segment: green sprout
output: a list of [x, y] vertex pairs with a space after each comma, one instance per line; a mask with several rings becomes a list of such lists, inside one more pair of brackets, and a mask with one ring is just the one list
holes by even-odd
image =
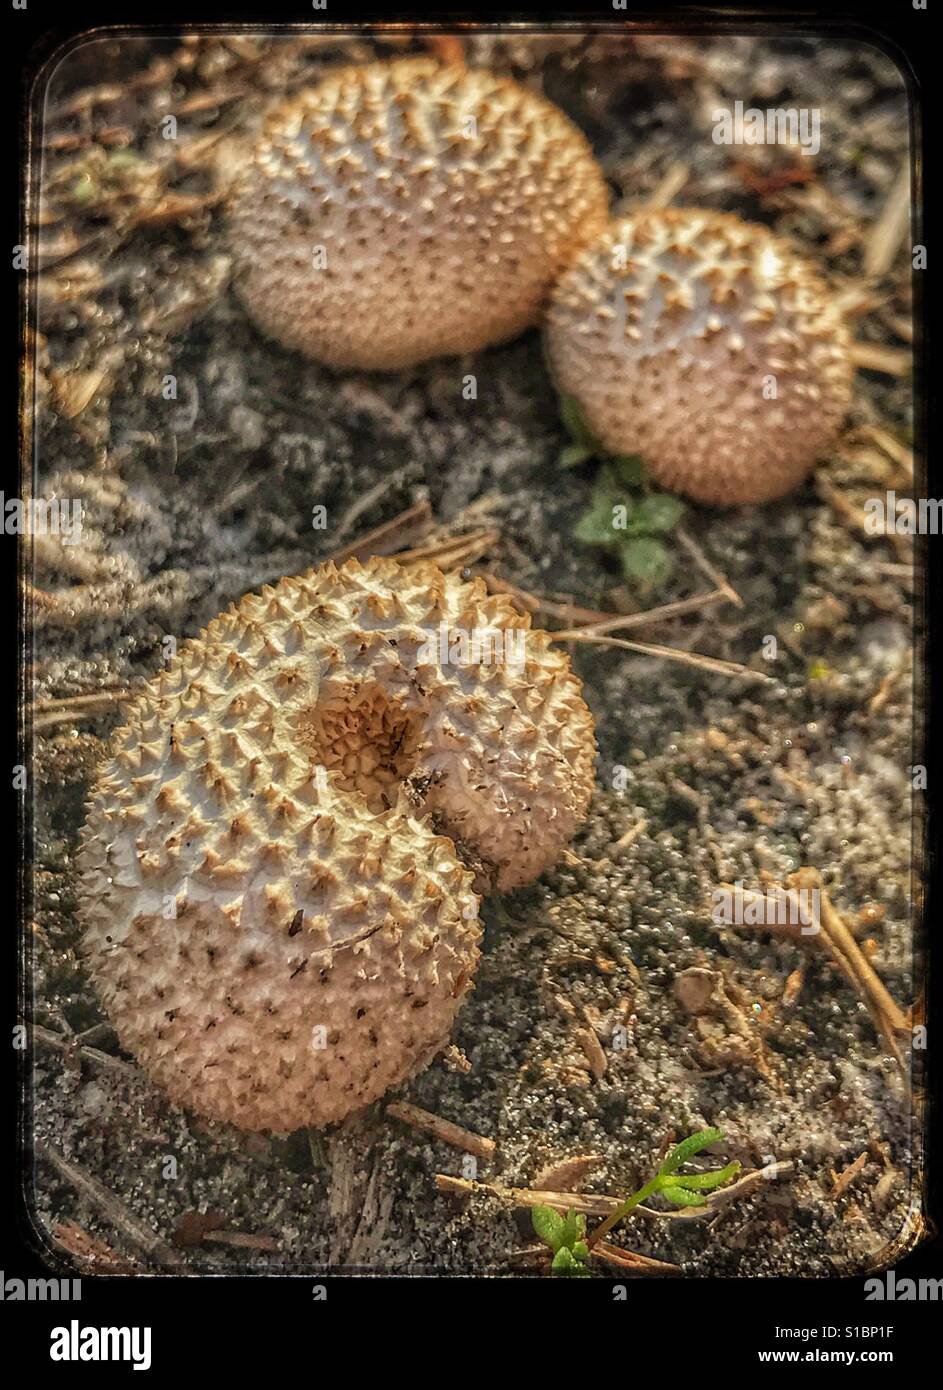
[[585, 1239], [585, 1217], [569, 1210], [564, 1218], [554, 1208], [540, 1204], [532, 1209], [532, 1222], [536, 1234], [552, 1250], [551, 1274], [560, 1277], [589, 1277], [589, 1271], [586, 1264], [589, 1251]]
[[678, 1208], [704, 1206], [708, 1200], [703, 1194], [721, 1187], [734, 1179], [742, 1167], [736, 1160], [717, 1170], [686, 1173], [680, 1170], [705, 1148], [721, 1140], [724, 1132], [716, 1128], [707, 1128], [690, 1136], [670, 1150], [652, 1179], [623, 1202], [586, 1238], [584, 1218], [569, 1210], [565, 1218], [549, 1206], [535, 1206], [532, 1211], [532, 1222], [537, 1236], [553, 1250], [552, 1274], [581, 1277], [589, 1273], [585, 1263], [592, 1247], [644, 1200], [658, 1194]]
[[561, 418], [571, 442], [562, 451], [559, 457], [559, 464], [565, 468], [576, 467], [600, 454], [601, 448], [588, 429], [581, 409], [573, 397], [565, 396], [560, 399]]
[[684, 505], [673, 495], [653, 491], [648, 485], [642, 460], [636, 455], [608, 456], [589, 431], [577, 402], [570, 396], [561, 400], [561, 417], [572, 442], [560, 453], [560, 464], [565, 467], [573, 467], [595, 457], [604, 460], [594, 484], [588, 508], [578, 520], [573, 532], [574, 538], [586, 544], [604, 547], [619, 560], [625, 579], [646, 588], [663, 584], [673, 572], [675, 557], [663, 537], [675, 529], [684, 511]]
[[142, 160], [136, 152], [128, 148], [116, 149], [104, 156], [98, 147], [85, 161], [86, 167], [81, 170], [71, 184], [71, 195], [74, 202], [90, 207], [125, 191], [139, 179]]

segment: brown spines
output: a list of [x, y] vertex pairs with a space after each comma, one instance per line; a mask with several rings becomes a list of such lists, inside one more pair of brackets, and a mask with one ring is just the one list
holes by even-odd
[[[408, 59], [329, 74], [316, 88], [290, 99], [273, 112], [236, 193], [231, 218], [237, 282], [247, 306], [263, 330], [309, 355], [341, 365], [389, 368], [502, 341], [535, 320], [555, 275], [603, 225], [608, 193], [585, 140], [560, 112], [529, 91], [477, 72], [449, 73], [433, 61]], [[310, 264], [311, 227], [298, 226], [288, 189], [294, 184], [301, 207], [315, 194], [322, 200], [316, 241], [327, 248], [328, 268], [300, 269]], [[484, 252], [490, 283], [468, 273]]]
[[[187, 646], [188, 683], [173, 662], [160, 683], [168, 703], [131, 702], [115, 758], [94, 790], [81, 851], [82, 911], [93, 972], [121, 1037], [155, 1079], [184, 1104], [247, 1127], [282, 1129], [337, 1120], [399, 1081], [443, 1043], [477, 957], [474, 880], [456, 852], [454, 835], [488, 866], [485, 881], [509, 886], [530, 880], [558, 854], [583, 813], [591, 782], [579, 736], [592, 743], [591, 722], [564, 656], [531, 631], [526, 673], [484, 663], [462, 674], [434, 665], [418, 683], [412, 657], [436, 623], [513, 631], [530, 626], [508, 601], [429, 566], [380, 561], [326, 567], [249, 596]], [[344, 1043], [344, 1055], [311, 1047], [310, 1028], [321, 1017]], [[377, 1036], [364, 1057], [356, 1011], [362, 998]], [[372, 808], [357, 778], [380, 779], [384, 792]], [[157, 922], [150, 904], [175, 900], [178, 919]], [[120, 933], [129, 944], [119, 954], [104, 948], [104, 937]], [[574, 753], [562, 756], [560, 730], [572, 726]], [[158, 1004], [160, 992], [176, 1001], [172, 1020]], [[509, 736], [522, 754], [509, 761], [501, 754]], [[217, 1014], [218, 988], [226, 989], [227, 1012]], [[450, 776], [450, 757], [471, 775]], [[424, 776], [424, 757], [439, 759]], [[278, 1063], [291, 1054], [290, 1076]]]
[[[815, 270], [769, 232], [727, 215], [692, 209], [646, 209], [621, 220], [581, 254], [555, 290], [548, 313], [546, 336], [548, 357], [559, 388], [579, 401], [590, 429], [609, 452], [641, 454], [654, 482], [708, 502], [732, 504], [776, 497], [798, 484], [835, 437], [850, 397], [849, 335], [828, 289]], [[625, 310], [624, 331], [616, 338], [611, 329], [613, 303]], [[702, 286], [710, 286], [705, 306]]]

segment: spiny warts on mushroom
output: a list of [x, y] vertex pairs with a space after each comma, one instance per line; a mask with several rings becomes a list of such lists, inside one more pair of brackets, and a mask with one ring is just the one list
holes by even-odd
[[476, 968], [480, 931], [476, 890], [524, 885], [555, 861], [585, 814], [593, 783], [594, 726], [566, 657], [505, 598], [427, 565], [377, 559], [322, 567], [244, 597], [190, 641], [129, 706], [112, 755], [93, 790], [80, 850], [79, 900], [88, 966], [122, 1043], [178, 1103], [244, 1128], [283, 1131], [336, 1122], [420, 1070], [445, 1043]]
[[508, 79], [417, 58], [340, 69], [273, 109], [234, 189], [230, 214], [235, 283], [250, 314], [264, 333], [317, 360], [341, 367], [392, 369], [440, 356], [470, 352], [511, 338], [536, 322], [552, 285], [577, 252], [606, 226], [607, 187], [585, 138], [558, 108]]
[[560, 391], [577, 399], [592, 433], [612, 453], [641, 455], [654, 482], [706, 503], [728, 505], [769, 500], [787, 493], [804, 479], [837, 434], [850, 401], [852, 374], [849, 335], [830, 291], [813, 267], [765, 228], [713, 211], [655, 209], [638, 211], [616, 223], [575, 262], [556, 287], [547, 317], [545, 338], [550, 366]]

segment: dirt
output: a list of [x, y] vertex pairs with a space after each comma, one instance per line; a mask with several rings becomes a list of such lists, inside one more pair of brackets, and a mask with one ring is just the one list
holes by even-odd
[[[859, 371], [847, 430], [815, 480], [777, 504], [724, 512], [688, 506], [675, 574], [657, 593], [631, 591], [605, 557], [573, 540], [573, 522], [590, 497], [594, 465], [560, 469], [566, 438], [536, 331], [503, 348], [385, 376], [330, 372], [261, 339], [229, 290], [217, 143], [254, 127], [267, 100], [342, 60], [391, 51], [392, 42], [349, 38], [97, 42], [66, 57], [51, 77], [43, 190], [47, 255], [39, 284], [36, 495], [82, 498], [83, 544], [37, 549], [34, 660], [32, 1018], [64, 1039], [104, 1022], [76, 954], [74, 855], [85, 796], [118, 719], [119, 693], [159, 668], [164, 638], [188, 636], [247, 589], [308, 567], [426, 497], [443, 534], [493, 526], [498, 536], [471, 566], [557, 604], [630, 612], [709, 591], [719, 570], [739, 598], [626, 635], [743, 665], [740, 675], [582, 643], [570, 648], [598, 724], [598, 788], [588, 820], [563, 861], [532, 888], [486, 902], [482, 967], [453, 1039], [469, 1067], [448, 1053], [400, 1092], [415, 1104], [497, 1142], [495, 1157], [479, 1161], [384, 1114], [383, 1101], [326, 1135], [246, 1136], [171, 1107], [137, 1069], [34, 1047], [34, 1137], [96, 1180], [165, 1241], [192, 1211], [218, 1213], [223, 1228], [263, 1237], [258, 1249], [203, 1242], [183, 1255], [194, 1271], [345, 1270], [495, 1274], [534, 1271], [529, 1215], [495, 1196], [440, 1194], [436, 1173], [520, 1188], [565, 1156], [599, 1155], [580, 1191], [624, 1195], [648, 1179], [667, 1143], [709, 1123], [726, 1132], [716, 1150], [753, 1168], [789, 1164], [709, 1221], [638, 1214], [617, 1233], [625, 1246], [702, 1276], [849, 1273], [885, 1263], [919, 1231], [919, 1107], [861, 997], [823, 957], [756, 927], [717, 926], [710, 910], [717, 885], [774, 883], [813, 867], [899, 1005], [914, 999], [912, 872], [920, 853], [919, 797], [912, 791], [914, 582], [907, 542], [867, 536], [847, 509], [907, 480], [868, 428], [885, 430], [905, 456], [911, 428], [910, 380], [899, 369]], [[892, 62], [873, 48], [795, 39], [511, 39], [483, 34], [464, 40], [467, 60], [513, 74], [559, 103], [586, 131], [611, 183], [616, 211], [653, 197], [677, 164], [688, 170], [674, 202], [724, 208], [793, 237], [842, 290], [864, 287], [854, 323], [856, 340], [906, 353], [911, 261], [904, 246], [875, 281], [863, 273], [874, 229], [909, 158], [906, 89]], [[822, 148], [814, 160], [781, 147], [730, 148], [712, 143], [712, 109], [737, 102], [822, 109]], [[41, 1230], [71, 1220], [127, 1259], [142, 1252], [57, 1169], [37, 1161], [34, 1205]], [[678, 1001], [678, 976], [708, 969], [727, 1005], [698, 1019]], [[591, 1070], [585, 1033], [599, 1041], [606, 1071]], [[159, 121], [177, 111], [178, 140], [163, 140]], [[845, 1188], [835, 1178], [864, 1154], [861, 1170]], [[93, 1046], [119, 1056], [106, 1025]], [[80, 411], [76, 393], [96, 376], [99, 384]], [[327, 507], [327, 530], [310, 525], [316, 505]], [[98, 693], [100, 706], [72, 707], [74, 697]], [[477, 376], [477, 400], [462, 395], [467, 373]]]

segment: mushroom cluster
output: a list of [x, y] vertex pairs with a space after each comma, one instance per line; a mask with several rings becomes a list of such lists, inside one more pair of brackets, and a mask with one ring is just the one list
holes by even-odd
[[478, 892], [527, 884], [556, 859], [585, 814], [593, 785], [594, 726], [567, 658], [504, 597], [433, 567], [378, 560], [326, 566], [244, 597], [188, 642], [128, 707], [111, 757], [93, 789], [79, 856], [83, 952], [121, 1043], [176, 1102], [244, 1128], [284, 1131], [338, 1121], [423, 1067], [445, 1043], [479, 958]]
[[548, 311], [545, 338], [550, 367], [560, 390], [576, 399], [594, 436], [613, 454], [640, 454], [654, 482], [706, 503], [726, 505], [770, 500], [799, 485], [836, 435], [850, 401], [852, 372], [848, 333], [832, 295], [814, 268], [765, 228], [722, 213], [700, 210], [644, 209], [612, 225], [559, 280]]
[[428, 358], [471, 351], [514, 337], [536, 321], [555, 280], [579, 250], [606, 226], [607, 187], [584, 136], [556, 107], [507, 78], [443, 65], [431, 59], [409, 59], [338, 69], [315, 86], [279, 104], [269, 115], [233, 192], [230, 223], [236, 286], [251, 316], [266, 334], [315, 359], [335, 366], [386, 369], [411, 365]]
[[[427, 565], [378, 560], [324, 567], [245, 597], [189, 642], [129, 706], [113, 754], [94, 787], [80, 851], [80, 905], [88, 964], [121, 1041], [177, 1102], [245, 1128], [284, 1131], [338, 1121], [421, 1069], [445, 1043], [479, 958], [478, 893], [527, 885], [556, 860], [585, 815], [593, 786], [594, 725], [568, 661], [508, 598]], [[559, 387], [581, 404], [591, 431], [609, 451], [642, 454], [655, 481], [712, 504], [775, 498], [800, 482], [838, 428], [851, 394], [848, 334], [822, 280], [784, 243], [765, 230], [717, 212], [647, 209], [607, 227], [606, 185], [583, 135], [552, 105], [508, 80], [416, 58], [340, 69], [272, 111], [235, 190], [230, 225], [238, 289], [262, 330], [315, 359], [341, 366], [388, 369], [496, 343], [535, 323], [553, 292], [546, 323], [547, 356]]]

